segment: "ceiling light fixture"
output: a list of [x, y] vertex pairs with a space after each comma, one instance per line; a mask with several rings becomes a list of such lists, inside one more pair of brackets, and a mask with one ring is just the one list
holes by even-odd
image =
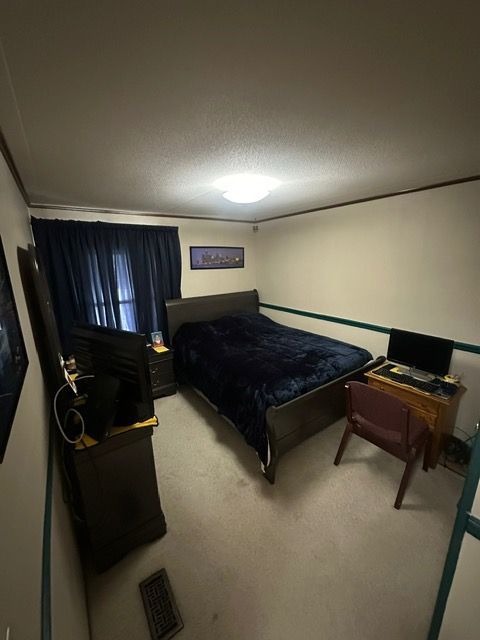
[[228, 200], [234, 203], [246, 204], [260, 201], [266, 197], [277, 187], [281, 184], [279, 180], [257, 174], [235, 174], [218, 179], [213, 184], [216, 188], [223, 192], [223, 197]]

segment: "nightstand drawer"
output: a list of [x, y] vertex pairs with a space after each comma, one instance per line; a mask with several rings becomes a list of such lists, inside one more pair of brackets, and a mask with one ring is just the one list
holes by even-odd
[[156, 387], [152, 385], [152, 394], [154, 400], [161, 397], [168, 396], [176, 394], [177, 388], [176, 383], [172, 383], [162, 386]]
[[415, 416], [419, 418], [424, 420], [429, 426], [433, 430], [436, 424], [437, 420], [437, 415], [432, 414], [411, 406], [411, 413]]
[[173, 367], [171, 363], [168, 367], [162, 367], [152, 366], [150, 369], [150, 374], [152, 387], [156, 387], [165, 385], [170, 384], [174, 382], [174, 376]]
[[159, 353], [149, 350], [149, 367], [152, 390], [152, 394], [154, 399], [162, 396], [171, 395], [176, 393], [176, 385], [173, 364], [173, 350], [167, 352]]

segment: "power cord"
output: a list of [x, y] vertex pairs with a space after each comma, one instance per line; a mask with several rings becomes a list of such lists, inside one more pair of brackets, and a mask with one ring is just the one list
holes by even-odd
[[[469, 461], [469, 454], [465, 453], [471, 448], [470, 441], [474, 438], [476, 434], [470, 434], [458, 427], [454, 427], [454, 432], [456, 431], [462, 433], [465, 438], [464, 439], [453, 436], [451, 438], [453, 444], [450, 446], [450, 450], [448, 450], [449, 446], [448, 443], [442, 452], [443, 456], [443, 461], [439, 463], [445, 468], [463, 477], [466, 477]], [[453, 464], [457, 466], [457, 469], [454, 468], [447, 463]]]
[[[58, 389], [54, 397], [53, 404], [54, 415], [58, 427], [64, 439], [71, 444], [77, 444], [82, 440], [85, 434], [85, 425], [83, 417], [80, 412], [73, 408], [70, 408], [66, 411], [62, 425], [58, 415], [57, 406], [57, 401], [60, 394], [67, 387], [71, 388], [69, 383], [67, 382]], [[73, 413], [77, 415], [81, 424], [81, 435], [75, 440], [70, 439], [65, 432], [68, 416]], [[80, 380], [96, 377], [91, 374], [89, 375], [83, 375], [75, 379]]]
[[454, 431], [458, 431], [465, 435], [467, 438], [468, 439], [462, 441], [466, 443], [467, 443], [472, 440], [475, 436], [476, 435], [475, 433], [471, 434], [469, 434], [465, 431], [462, 429], [458, 427], [454, 427]]
[[63, 479], [64, 481], [62, 487], [63, 499], [64, 503], [69, 504], [71, 508], [74, 519], [81, 524], [85, 524], [85, 519], [77, 512], [77, 502], [75, 498], [75, 493], [69, 470], [67, 467], [65, 454], [66, 442], [64, 441], [61, 447], [61, 460], [63, 471]]

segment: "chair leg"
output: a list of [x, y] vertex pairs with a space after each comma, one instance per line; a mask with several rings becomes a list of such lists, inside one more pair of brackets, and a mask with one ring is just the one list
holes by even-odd
[[341, 460], [349, 439], [352, 432], [351, 426], [347, 423], [346, 427], [335, 458], [334, 463], [337, 467]]
[[415, 455], [407, 461], [398, 492], [394, 505], [396, 509], [400, 509], [408, 483], [415, 461]]

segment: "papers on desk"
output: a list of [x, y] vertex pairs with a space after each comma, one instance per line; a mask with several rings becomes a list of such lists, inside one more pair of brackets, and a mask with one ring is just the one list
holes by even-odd
[[[110, 432], [109, 437], [113, 437], [120, 434], [130, 430], [135, 429], [149, 427], [154, 427], [158, 426], [158, 419], [155, 415], [148, 419], [142, 422], [138, 422], [128, 426], [116, 427], [112, 427]], [[77, 450], [81, 450], [88, 447], [95, 446], [99, 442], [87, 434], [86, 433], [80, 442], [76, 443], [75, 448]]]
[[163, 346], [156, 346], [152, 345], [152, 347], [157, 353], [168, 352], [169, 350], [166, 346], [162, 345]]

